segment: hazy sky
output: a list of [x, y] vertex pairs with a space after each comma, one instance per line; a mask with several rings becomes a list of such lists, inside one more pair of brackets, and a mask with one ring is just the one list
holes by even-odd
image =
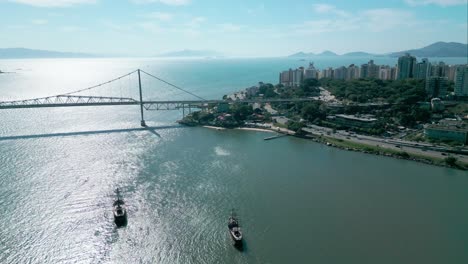
[[189, 49], [216, 50], [231, 56], [281, 56], [299, 51], [316, 52], [330, 50], [340, 53], [355, 51], [382, 53], [421, 47], [437, 41], [452, 41], [466, 43], [468, 36], [467, 19], [468, 7], [467, 0], [368, 0], [360, 1], [342, 0], [313, 1], [301, 0], [286, 1], [224, 0], [0, 0], [0, 48], [15, 47], [95, 53], [137, 55], [152, 55], [174, 50]]

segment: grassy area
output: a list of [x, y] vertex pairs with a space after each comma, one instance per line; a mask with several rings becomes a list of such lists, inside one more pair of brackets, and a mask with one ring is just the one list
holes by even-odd
[[468, 114], [468, 105], [465, 101], [464, 103], [460, 103], [452, 107], [447, 107], [447, 110], [448, 112], [453, 114], [464, 115]]
[[277, 127], [284, 128], [284, 129], [288, 129], [288, 126], [280, 123], [274, 123], [273, 125]]
[[[365, 151], [376, 154], [388, 154], [397, 156], [408, 159], [413, 158], [420, 160], [426, 160], [436, 165], [442, 165], [440, 166], [446, 165], [445, 159], [438, 158], [419, 154], [410, 153], [403, 151], [394, 150], [386, 148], [349, 141], [340, 139], [336, 139], [331, 137], [324, 136], [323, 139], [332, 144], [342, 148], [359, 149], [357, 150]], [[468, 169], [468, 164], [457, 160], [455, 166], [461, 169]]]

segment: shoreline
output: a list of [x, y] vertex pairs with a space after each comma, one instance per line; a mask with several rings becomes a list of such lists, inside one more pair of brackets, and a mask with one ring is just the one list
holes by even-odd
[[226, 128], [213, 126], [203, 126], [201, 127], [211, 129], [218, 130], [226, 130]]
[[[409, 153], [405, 151], [395, 151], [381, 147], [377, 147], [363, 143], [357, 144], [351, 141], [336, 138], [328, 136], [319, 136], [308, 134], [303, 136], [293, 135], [289, 131], [283, 131], [282, 129], [266, 128], [238, 127], [234, 130], [236, 130], [271, 133], [275, 133], [289, 135], [299, 138], [313, 141], [317, 143], [347, 151], [351, 151], [380, 156], [390, 157], [402, 160], [408, 160], [435, 166], [463, 170], [468, 170], [468, 164], [459, 161], [456, 165], [452, 166], [446, 163], [443, 159], [417, 154]], [[227, 128], [211, 126], [201, 126], [206, 128], [219, 130], [225, 130]]]
[[264, 128], [259, 128], [243, 127], [239, 127], [234, 129], [236, 129], [236, 130], [253, 131], [257, 132], [274, 133], [279, 133], [276, 131]]

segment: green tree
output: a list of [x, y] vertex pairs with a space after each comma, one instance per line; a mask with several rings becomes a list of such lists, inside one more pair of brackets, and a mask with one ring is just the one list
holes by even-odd
[[253, 113], [253, 111], [252, 106], [248, 105], [235, 105], [232, 112], [235, 119], [238, 120], [243, 121], [241, 120], [246, 120], [247, 117]]
[[453, 157], [454, 156], [451, 156], [447, 157], [444, 159], [445, 163], [451, 166], [455, 166], [457, 161], [457, 158]]

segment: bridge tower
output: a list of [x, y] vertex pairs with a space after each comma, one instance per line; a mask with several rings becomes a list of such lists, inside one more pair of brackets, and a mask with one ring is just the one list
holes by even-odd
[[141, 117], [141, 126], [143, 127], [147, 127], [146, 123], [144, 119], [144, 110], [143, 108], [144, 106], [142, 92], [141, 78], [140, 73], [140, 69], [138, 69], [138, 73], [139, 87], [140, 103]]

